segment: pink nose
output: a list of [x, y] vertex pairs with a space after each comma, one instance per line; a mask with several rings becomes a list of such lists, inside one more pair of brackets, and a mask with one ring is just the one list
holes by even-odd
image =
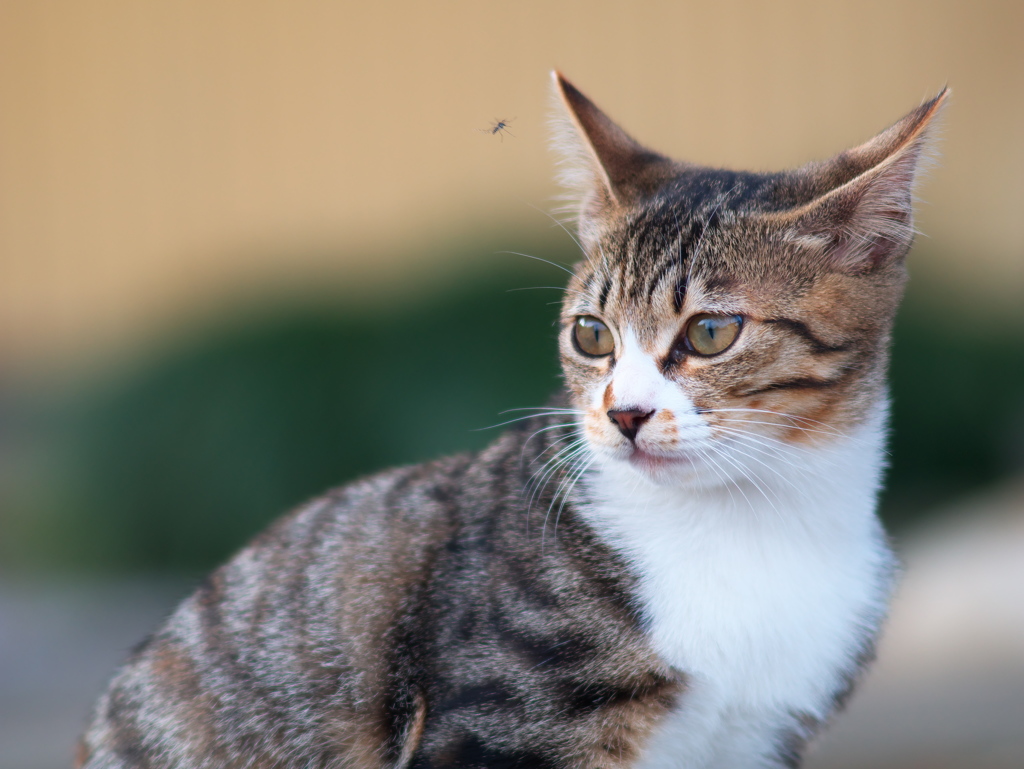
[[607, 412], [608, 416], [616, 425], [621, 433], [630, 441], [634, 441], [637, 433], [642, 424], [648, 420], [655, 412], [654, 410], [646, 411], [635, 409], [624, 409], [620, 410], [612, 409]]

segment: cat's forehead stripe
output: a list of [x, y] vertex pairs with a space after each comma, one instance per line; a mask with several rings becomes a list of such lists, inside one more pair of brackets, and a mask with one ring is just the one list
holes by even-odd
[[603, 270], [611, 283], [607, 292], [602, 284], [601, 310], [605, 308], [610, 290], [622, 301], [632, 303], [651, 301], [670, 276], [675, 280], [669, 295], [675, 314], [681, 312], [692, 274], [698, 274], [711, 286], [723, 287], [729, 280], [707, 270], [701, 257], [725, 222], [734, 222], [753, 211], [763, 212], [788, 209], [794, 205], [796, 191], [785, 173], [764, 174], [702, 169], [681, 174], [655, 197], [649, 200], [629, 217], [617, 237], [617, 246], [605, 246], [612, 255], [612, 266], [605, 263], [594, 269]]
[[[604, 312], [612, 287], [619, 300], [631, 303], [652, 301], [658, 289], [670, 279], [672, 308], [677, 315], [682, 309], [694, 258], [711, 233], [720, 225], [724, 199], [720, 195], [715, 208], [695, 215], [684, 210], [677, 204], [654, 205], [632, 217], [620, 235], [620, 245], [615, 249], [612, 264], [593, 265], [593, 270], [605, 272], [598, 304]], [[591, 285], [593, 272], [586, 281]]]

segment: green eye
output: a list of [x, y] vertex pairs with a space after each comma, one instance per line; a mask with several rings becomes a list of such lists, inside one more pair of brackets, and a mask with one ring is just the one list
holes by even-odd
[[610, 330], [604, 323], [592, 316], [578, 316], [575, 322], [573, 332], [573, 338], [578, 351], [585, 355], [593, 357], [600, 357], [608, 355], [614, 350], [614, 341]]
[[734, 315], [724, 315], [700, 314], [693, 317], [688, 323], [686, 331], [686, 338], [687, 344], [691, 351], [704, 356], [709, 356], [719, 354], [731, 346], [737, 337], [742, 326], [742, 317]]

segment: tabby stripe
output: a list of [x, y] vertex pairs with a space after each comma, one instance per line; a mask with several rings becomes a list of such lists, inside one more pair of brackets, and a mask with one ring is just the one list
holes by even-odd
[[519, 627], [511, 627], [499, 617], [492, 620], [492, 626], [503, 650], [507, 650], [526, 660], [530, 670], [550, 665], [556, 668], [569, 667], [580, 665], [593, 658], [597, 651], [594, 646], [582, 637], [574, 636], [559, 638], [539, 638], [530, 634], [529, 630]]
[[479, 683], [466, 685], [457, 689], [432, 707], [432, 714], [436, 717], [447, 712], [469, 708], [497, 710], [511, 706], [521, 706], [522, 700], [505, 682], [499, 679], [493, 679]]
[[643, 257], [647, 254], [644, 246], [642, 230], [638, 230], [631, 234], [627, 248], [628, 261], [625, 265], [627, 274], [631, 277], [627, 281], [624, 273], [622, 284], [624, 288], [628, 286], [628, 290], [624, 295], [629, 299], [635, 301], [639, 299], [642, 292], [641, 281], [637, 279], [638, 276], [647, 274], [648, 270], [647, 260]]
[[590, 269], [583, 280], [582, 291], [585, 294], [591, 290], [598, 277], [598, 271], [595, 269]]
[[806, 324], [801, 321], [787, 318], [769, 318], [763, 320], [764, 323], [781, 326], [801, 338], [808, 343], [815, 354], [826, 354], [846, 351], [852, 346], [849, 341], [831, 345], [823, 341], [812, 332]]
[[601, 312], [604, 312], [612, 282], [612, 278], [611, 275], [606, 275], [600, 293], [598, 306]]
[[648, 284], [646, 292], [648, 299], [652, 298], [656, 289], [672, 267], [679, 263], [677, 259], [674, 255], [670, 255], [662, 264], [654, 274]]
[[477, 735], [465, 735], [438, 751], [436, 755], [417, 755], [412, 764], [411, 769], [440, 769], [440, 767], [458, 767], [468, 769], [482, 767], [490, 769], [554, 769], [561, 765], [556, 756], [543, 753], [538, 750], [515, 749], [486, 743]]
[[717, 212], [715, 212], [706, 221], [698, 219], [693, 222], [688, 238], [687, 245], [688, 251], [692, 254], [691, 244], [695, 249], [702, 241], [708, 228], [718, 223]]
[[711, 275], [702, 277], [702, 284], [705, 291], [709, 292], [724, 291], [735, 287], [737, 283], [737, 279], [724, 275]]
[[827, 389], [841, 382], [847, 376], [845, 374], [832, 379], [819, 379], [811, 377], [806, 377], [776, 382], [757, 389], [739, 392], [731, 391], [730, 395], [741, 397], [748, 397], [772, 391], [791, 389]]
[[680, 688], [678, 682], [655, 675], [647, 675], [640, 679], [635, 678], [616, 682], [589, 682], [578, 679], [561, 680], [552, 682], [562, 705], [562, 715], [572, 719], [585, 717], [603, 708], [619, 706], [630, 702], [643, 701], [657, 701], [666, 711], [674, 706]]
[[674, 312], [678, 315], [681, 311], [685, 297], [687, 286], [687, 272], [681, 271], [676, 283], [673, 293], [673, 304]]

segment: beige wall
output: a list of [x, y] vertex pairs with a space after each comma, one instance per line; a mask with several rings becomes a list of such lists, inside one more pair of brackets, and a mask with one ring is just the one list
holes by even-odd
[[[361, 284], [403, 259], [417, 260], [417, 243], [440, 241], [496, 219], [545, 227], [530, 205], [548, 206], [551, 165], [544, 146], [548, 69], [557, 65], [644, 142], [673, 155], [712, 164], [771, 169], [820, 158], [870, 136], [949, 81], [955, 92], [945, 123], [941, 163], [922, 187], [921, 225], [937, 263], [916, 267], [991, 291], [1006, 305], [1024, 299], [1024, 9], [1020, 2], [650, 2], [626, 4], [472, 0], [445, 3], [255, 2], [128, 0], [61, 2], [0, 1], [0, 368], [56, 372], [74, 362], [132, 347], [243, 292], [287, 284]], [[368, 265], [344, 260], [366, 245], [400, 254]], [[477, 130], [496, 118], [516, 118], [505, 141]]]

